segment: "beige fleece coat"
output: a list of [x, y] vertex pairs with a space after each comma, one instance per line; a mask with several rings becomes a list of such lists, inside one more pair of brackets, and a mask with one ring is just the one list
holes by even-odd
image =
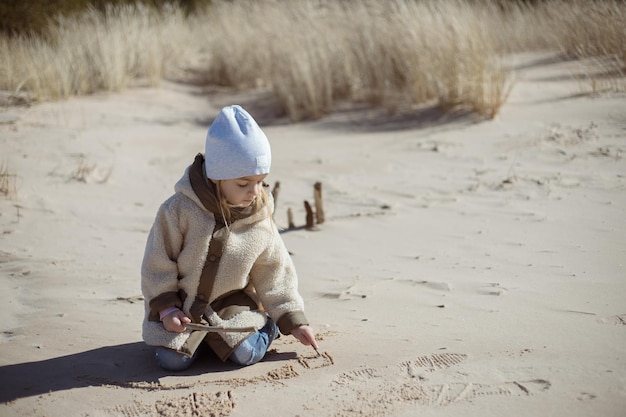
[[[193, 163], [175, 185], [175, 193], [160, 206], [148, 237], [141, 272], [141, 285], [145, 301], [145, 317], [143, 323], [143, 339], [149, 345], [166, 347], [187, 353], [183, 347], [192, 332], [177, 333], [166, 331], [158, 317], [158, 311], [169, 306], [178, 306], [190, 317], [190, 308], [196, 299], [209, 301], [203, 318], [210, 324], [231, 327], [250, 327], [261, 328], [266, 322], [266, 314], [258, 310], [243, 311], [225, 321], [210, 308], [210, 303], [224, 295], [246, 290], [252, 284], [261, 303], [268, 315], [276, 321], [282, 333], [289, 334], [293, 328], [306, 324], [303, 301], [297, 289], [298, 280], [293, 263], [275, 224], [272, 219], [273, 203], [271, 196], [265, 207], [248, 217], [236, 221], [219, 231], [226, 233], [222, 254], [209, 297], [198, 293], [202, 271], [216, 224], [214, 213], [206, 209], [192, 188], [189, 173]], [[251, 333], [219, 332], [220, 337], [232, 350]]]

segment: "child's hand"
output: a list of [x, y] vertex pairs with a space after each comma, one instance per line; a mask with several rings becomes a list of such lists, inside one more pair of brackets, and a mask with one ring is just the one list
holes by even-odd
[[298, 339], [302, 344], [306, 345], [310, 345], [317, 350], [319, 348], [315, 339], [314, 333], [312, 328], [306, 325], [303, 325], [295, 328], [291, 331], [292, 335]]
[[191, 319], [184, 314], [181, 310], [177, 310], [165, 316], [162, 320], [163, 325], [165, 329], [171, 332], [181, 333], [185, 331], [186, 329], [184, 325], [191, 322]]

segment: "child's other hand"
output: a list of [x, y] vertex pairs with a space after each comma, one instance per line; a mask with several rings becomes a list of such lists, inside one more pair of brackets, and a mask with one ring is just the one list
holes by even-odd
[[319, 348], [315, 339], [314, 333], [312, 328], [306, 325], [303, 325], [296, 328], [291, 331], [292, 335], [299, 340], [302, 344], [306, 345], [310, 345], [317, 349]]
[[181, 333], [185, 331], [186, 329], [184, 325], [191, 322], [191, 319], [184, 314], [180, 309], [169, 314], [162, 319], [162, 322], [165, 329], [171, 332]]

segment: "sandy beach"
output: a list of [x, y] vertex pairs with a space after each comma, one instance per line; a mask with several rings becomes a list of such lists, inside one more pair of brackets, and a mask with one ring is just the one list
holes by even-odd
[[[0, 416], [17, 416], [151, 416], [363, 417], [454, 416], [625, 416], [626, 399], [626, 97], [622, 94], [582, 95], [576, 63], [526, 56], [521, 60], [511, 95], [495, 120], [480, 121], [470, 114], [444, 114], [430, 107], [391, 116], [382, 111], [348, 106], [319, 121], [291, 124], [277, 115], [260, 94], [233, 94], [165, 81], [161, 86], [32, 105], [0, 107], [0, 159], [15, 176], [17, 195], [0, 197]], [[147, 235], [159, 205], [172, 193], [174, 184], [204, 145], [205, 132], [222, 105], [242, 104], [259, 120], [272, 144], [273, 162], [268, 184], [281, 183], [275, 218], [296, 265], [307, 314], [320, 342], [321, 357], [288, 335], [276, 340], [264, 361], [241, 369], [208, 355], [183, 373], [171, 374], [156, 367], [152, 349], [141, 342], [142, 302], [139, 272]], [[304, 200], [313, 203], [313, 183], [322, 182], [326, 220], [313, 231], [304, 230]], [[292, 208], [298, 228], [287, 231], [287, 209]]]

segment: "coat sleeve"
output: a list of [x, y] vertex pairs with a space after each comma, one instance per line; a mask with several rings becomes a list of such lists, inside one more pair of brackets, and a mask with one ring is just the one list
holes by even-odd
[[258, 257], [251, 270], [250, 275], [252, 283], [262, 304], [269, 314], [276, 322], [283, 334], [290, 334], [293, 329], [302, 325], [307, 325], [308, 322], [304, 314], [304, 302], [298, 291], [298, 280], [294, 264], [277, 230], [274, 229], [272, 241], [266, 250]]
[[159, 321], [159, 312], [166, 308], [174, 306], [182, 309], [182, 303], [178, 293], [178, 268], [177, 259], [183, 245], [183, 235], [175, 210], [166, 202], [159, 209], [147, 240], [141, 271], [141, 286], [145, 301], [149, 306], [149, 321]]

